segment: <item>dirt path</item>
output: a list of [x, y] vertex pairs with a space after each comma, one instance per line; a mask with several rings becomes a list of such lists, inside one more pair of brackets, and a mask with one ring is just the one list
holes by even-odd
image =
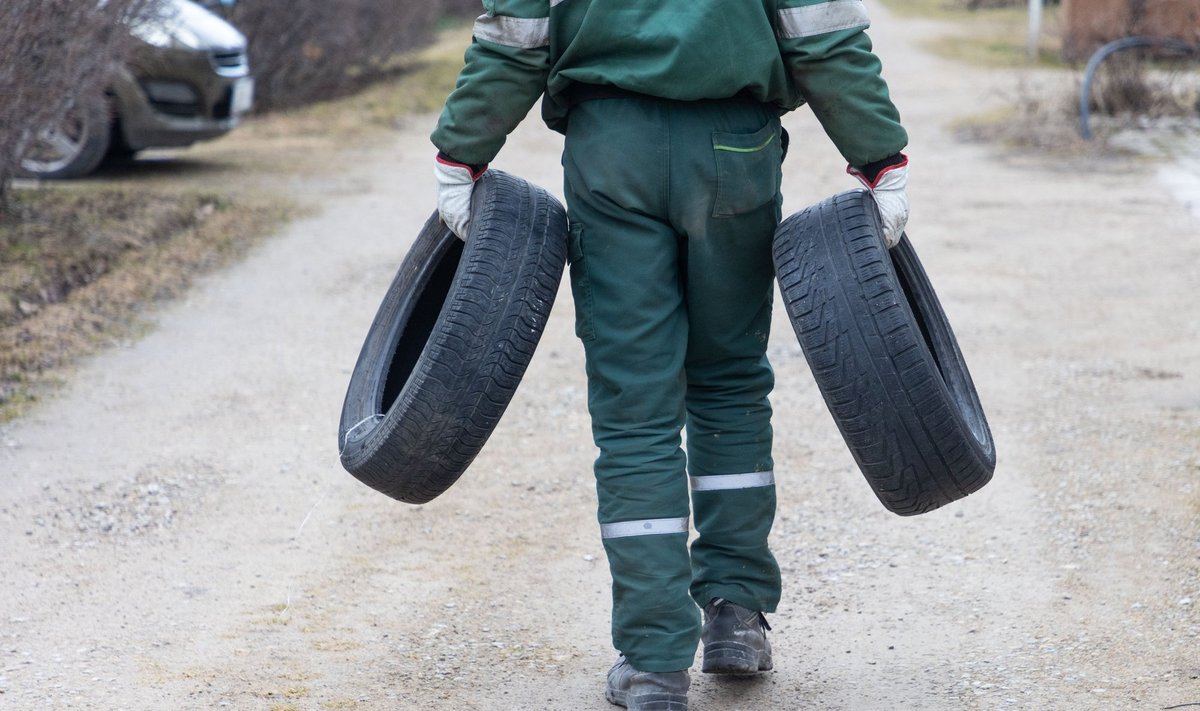
[[[370, 319], [396, 265], [433, 203], [427, 116], [358, 160], [362, 169], [324, 182], [322, 214], [296, 223], [241, 264], [206, 281], [162, 316], [154, 334], [84, 365], [62, 397], [0, 432], [0, 709], [605, 709], [601, 677], [614, 656], [608, 641], [608, 578], [595, 522], [581, 349], [572, 334], [571, 299], [565, 286], [525, 382], [496, 434], [468, 475], [446, 495], [423, 507], [401, 506], [358, 484], [338, 468], [335, 431], [345, 382]], [[877, 504], [840, 441], [779, 307], [772, 337], [780, 508], [774, 542], [785, 575], [785, 600], [772, 621], [778, 668], [759, 680], [721, 683], [696, 674], [694, 709], [1153, 709], [1200, 702], [1200, 313], [1200, 221], [1156, 181], [1154, 164], [1071, 166], [952, 141], [945, 123], [994, 99], [1002, 77], [950, 67], [916, 50], [913, 42], [936, 27], [889, 17], [875, 5], [877, 44], [913, 138], [912, 235], [960, 336], [995, 433], [1001, 461], [993, 484], [963, 502], [915, 520], [893, 517]], [[810, 116], [796, 114], [786, 122], [794, 138], [785, 178], [787, 213], [852, 184]], [[559, 185], [559, 139], [529, 120], [514, 137], [496, 165], [553, 189]]]

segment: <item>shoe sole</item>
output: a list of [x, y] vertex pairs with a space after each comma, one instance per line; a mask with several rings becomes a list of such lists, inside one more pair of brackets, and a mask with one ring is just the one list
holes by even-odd
[[746, 645], [731, 643], [707, 644], [704, 649], [701, 672], [711, 674], [750, 675], [765, 671], [769, 671], [774, 667], [770, 653], [753, 649]]
[[688, 711], [688, 703], [686, 695], [682, 695], [666, 693], [656, 693], [633, 696], [606, 691], [606, 699], [612, 704], [625, 707], [630, 711]]

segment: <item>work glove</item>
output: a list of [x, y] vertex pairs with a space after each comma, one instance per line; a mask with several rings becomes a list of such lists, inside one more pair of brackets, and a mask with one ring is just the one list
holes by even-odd
[[883, 229], [883, 239], [888, 250], [899, 242], [904, 232], [909, 212], [909, 205], [906, 193], [908, 166], [908, 158], [902, 154], [898, 154], [899, 162], [884, 167], [876, 172], [873, 179], [868, 176], [869, 170], [865, 172], [852, 166], [847, 168], [847, 172], [859, 179], [873, 194]]
[[443, 153], [438, 152], [435, 165], [435, 175], [438, 185], [437, 201], [439, 214], [442, 220], [456, 236], [465, 241], [469, 233], [471, 214], [472, 193], [476, 181], [487, 170], [487, 165], [474, 166], [458, 162]]

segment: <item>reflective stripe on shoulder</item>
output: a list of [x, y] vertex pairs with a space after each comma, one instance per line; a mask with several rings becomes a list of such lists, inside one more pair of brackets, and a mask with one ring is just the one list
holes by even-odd
[[779, 36], [785, 39], [803, 38], [841, 30], [869, 27], [870, 22], [863, 0], [831, 0], [818, 4], [779, 10]]
[[609, 539], [636, 536], [671, 534], [689, 532], [688, 517], [678, 518], [638, 520], [613, 523], [601, 524], [601, 535], [603, 539]]
[[519, 18], [500, 15], [494, 16], [482, 15], [475, 20], [473, 33], [476, 38], [507, 46], [524, 49], [533, 49], [549, 46], [549, 18]]
[[692, 476], [690, 478], [691, 490], [698, 491], [731, 490], [772, 486], [776, 483], [772, 469], [767, 471], [737, 474]]

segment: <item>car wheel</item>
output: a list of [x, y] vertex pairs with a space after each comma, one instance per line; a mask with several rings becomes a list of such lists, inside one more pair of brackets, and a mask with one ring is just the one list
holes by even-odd
[[88, 104], [75, 103], [56, 125], [40, 130], [23, 154], [20, 164], [20, 173], [25, 177], [48, 179], [65, 179], [82, 177], [94, 171], [104, 158], [108, 150], [110, 142], [110, 113], [107, 101], [102, 100]]
[[983, 410], [955, 337], [931, 285], [907, 237], [891, 250], [885, 248], [875, 204], [869, 192], [853, 191], [834, 196], [785, 220], [777, 229], [774, 246], [776, 270], [788, 314], [822, 395], [861, 471], [886, 509], [903, 516], [927, 512], [974, 492], [990, 481], [995, 465], [994, 444]]
[[490, 169], [478, 182], [473, 195], [471, 232], [464, 245], [433, 213], [402, 263], [370, 328], [350, 380], [339, 427], [340, 460], [345, 469], [372, 488], [406, 503], [424, 503], [443, 493], [462, 475], [488, 439], [518, 386], [546, 324], [565, 267], [567, 222], [564, 207], [545, 191], [511, 175]]

